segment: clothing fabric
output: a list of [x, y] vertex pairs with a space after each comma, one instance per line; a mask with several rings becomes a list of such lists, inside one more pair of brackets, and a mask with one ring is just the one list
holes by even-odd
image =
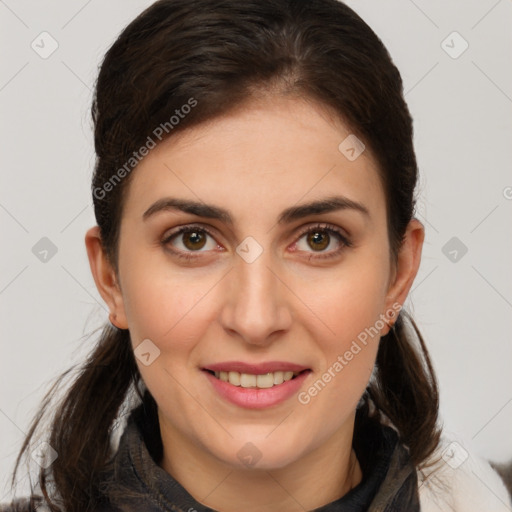
[[[358, 410], [356, 416], [353, 445], [363, 473], [362, 481], [343, 497], [317, 509], [312, 512], [512, 512], [512, 501], [500, 477], [487, 462], [466, 451], [462, 441], [454, 440], [453, 436], [445, 438], [429, 461], [427, 469], [418, 469], [412, 465], [407, 449], [401, 444], [395, 430], [368, 417]], [[162, 456], [162, 445], [158, 422], [152, 414], [147, 414], [141, 405], [131, 413], [123, 433], [115, 456], [105, 471], [104, 488], [108, 499], [95, 512], [216, 512], [194, 499], [181, 484], [159, 466]], [[38, 506], [36, 501], [22, 500], [8, 506], [0, 507], [0, 512], [44, 512], [45, 508]]]
[[[158, 512], [168, 511], [179, 512], [214, 512], [214, 510], [198, 502], [173, 478], [158, 465], [162, 456], [161, 439], [157, 424], [151, 423], [140, 407], [131, 417], [121, 439], [117, 455], [110, 472], [111, 484], [108, 490], [111, 504], [104, 507], [104, 512], [133, 512], [137, 511]], [[415, 468], [411, 463], [407, 451], [399, 442], [397, 434], [394, 430], [364, 416], [358, 411], [355, 425], [353, 446], [361, 467], [363, 478], [361, 482], [344, 496], [336, 501], [316, 509], [315, 512], [400, 512], [406, 510], [410, 512], [419, 512], [418, 482]]]
[[469, 440], [465, 440], [453, 434], [445, 434], [439, 446], [429, 460], [430, 466], [426, 469], [419, 471], [418, 476], [421, 512], [512, 512], [512, 498], [501, 477], [487, 461], [480, 457], [476, 456]]

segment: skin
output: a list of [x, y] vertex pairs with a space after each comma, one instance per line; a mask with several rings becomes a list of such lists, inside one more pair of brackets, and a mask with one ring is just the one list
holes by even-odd
[[[238, 360], [247, 362], [290, 361], [312, 369], [300, 391], [307, 390], [351, 345], [358, 335], [394, 306], [404, 302], [418, 270], [424, 236], [423, 226], [415, 219], [410, 222], [397, 261], [391, 260], [386, 221], [385, 194], [369, 147], [354, 161], [349, 161], [337, 148], [351, 131], [316, 102], [289, 97], [273, 96], [255, 100], [224, 116], [176, 134], [153, 149], [135, 169], [123, 209], [119, 242], [118, 274], [110, 265], [103, 251], [97, 226], [86, 232], [86, 245], [94, 279], [117, 327], [129, 329], [134, 348], [149, 337], [161, 353], [148, 367], [136, 361], [145, 383], [158, 404], [164, 454], [161, 466], [184, 486], [197, 500], [218, 511], [307, 511], [338, 499], [361, 481], [361, 470], [351, 447], [356, 406], [365, 389], [374, 366], [380, 336], [376, 336], [307, 404], [300, 403], [296, 396], [264, 410], [247, 410], [221, 399], [200, 369], [209, 363]], [[143, 214], [152, 204], [165, 197], [188, 199], [218, 206], [230, 211], [234, 225], [175, 210], [160, 211], [143, 221]], [[276, 222], [283, 209], [334, 195], [342, 195], [365, 206], [368, 216], [352, 208], [311, 215], [281, 225]], [[213, 234], [192, 260], [179, 259], [170, 249], [193, 252], [182, 234], [164, 246], [161, 241], [176, 227], [192, 224], [207, 227]], [[320, 249], [300, 231], [320, 222], [340, 228], [353, 245], [344, 247], [335, 235], [328, 236], [329, 245]], [[238, 245], [250, 235], [264, 250], [256, 260], [249, 264], [235, 252]], [[249, 441], [256, 446], [262, 457], [255, 465], [245, 466], [236, 455]], [[321, 254], [333, 254], [341, 247], [339, 254], [322, 259]], [[389, 326], [384, 324], [379, 335], [387, 334]]]

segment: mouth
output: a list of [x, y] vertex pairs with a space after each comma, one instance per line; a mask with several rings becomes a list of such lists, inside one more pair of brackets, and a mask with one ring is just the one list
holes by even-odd
[[236, 371], [230, 371], [222, 370], [216, 371], [206, 368], [204, 370], [219, 380], [230, 384], [237, 387], [253, 389], [269, 389], [280, 385], [291, 380], [295, 379], [300, 375], [312, 371], [308, 369], [304, 369], [299, 371], [281, 370], [255, 374]]
[[278, 406], [288, 401], [300, 391], [312, 370], [304, 366], [291, 363], [275, 361], [257, 364], [252, 364], [240, 362], [228, 362], [212, 364], [201, 369], [212, 389], [219, 397], [239, 407], [247, 409], [264, 409]]
[[300, 364], [283, 361], [272, 361], [257, 363], [252, 363], [237, 361], [227, 361], [225, 362], [213, 363], [200, 369], [207, 379], [215, 393], [223, 399], [239, 407], [250, 409], [263, 409], [278, 406], [290, 400], [304, 385], [312, 369]]

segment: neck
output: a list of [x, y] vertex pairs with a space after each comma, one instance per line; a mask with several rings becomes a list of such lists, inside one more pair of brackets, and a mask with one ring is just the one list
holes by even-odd
[[236, 468], [209, 455], [160, 420], [164, 452], [161, 466], [181, 484], [197, 501], [219, 512], [259, 512], [263, 510], [270, 512], [282, 511], [301, 512], [314, 509], [339, 499], [359, 483], [363, 476], [355, 454], [352, 448], [353, 424], [353, 417], [349, 428], [336, 433], [319, 447], [284, 467], [274, 469]]

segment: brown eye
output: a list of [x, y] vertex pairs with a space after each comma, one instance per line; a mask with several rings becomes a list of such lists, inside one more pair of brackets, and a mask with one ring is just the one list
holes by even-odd
[[183, 233], [183, 243], [186, 248], [190, 250], [197, 250], [201, 249], [205, 246], [206, 242], [206, 238], [205, 234], [197, 231], [193, 231], [189, 232]]
[[215, 249], [218, 246], [214, 238], [206, 229], [192, 226], [184, 226], [177, 231], [173, 232], [162, 240], [162, 244], [180, 253], [197, 253], [201, 254], [204, 252]]
[[312, 231], [308, 234], [307, 241], [309, 245], [313, 250], [317, 251], [321, 251], [325, 249], [329, 245], [330, 241], [330, 235], [326, 231], [316, 230]]
[[318, 259], [335, 257], [340, 256], [342, 252], [348, 248], [352, 247], [352, 242], [341, 231], [338, 227], [329, 224], [323, 225], [324, 224], [310, 227], [302, 231], [295, 245], [295, 249], [302, 253], [309, 253], [309, 261], [313, 258]]

